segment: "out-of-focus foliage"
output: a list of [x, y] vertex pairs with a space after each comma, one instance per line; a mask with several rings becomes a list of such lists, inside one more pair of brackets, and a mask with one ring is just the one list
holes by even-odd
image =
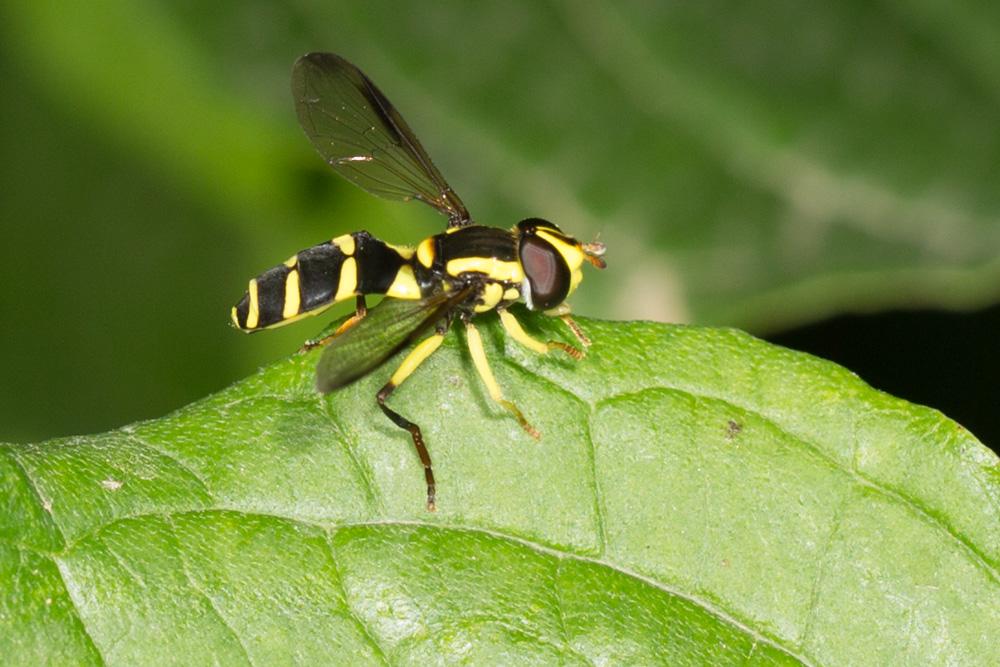
[[381, 202], [337, 180], [315, 155], [294, 123], [287, 74], [294, 58], [309, 49], [338, 51], [362, 67], [395, 102], [480, 222], [504, 226], [530, 214], [549, 218], [583, 237], [599, 234], [609, 247], [609, 272], [586, 281], [574, 305], [590, 315], [699, 321], [768, 330], [842, 310], [919, 303], [963, 306], [995, 299], [1000, 283], [1000, 153], [997, 112], [1000, 89], [1000, 11], [987, 4], [767, 2], [735, 7], [728, 3], [532, 3], [383, 3], [10, 3], [0, 10], [0, 70], [6, 86], [0, 106], [0, 141], [4, 151], [0, 208], [5, 234], [0, 305], [5, 316], [0, 436], [15, 439], [102, 428], [179, 405], [288, 351], [313, 332], [307, 325], [246, 340], [225, 327], [227, 311], [251, 275], [326, 237], [360, 228], [406, 243], [440, 228], [434, 216], [418, 207]]

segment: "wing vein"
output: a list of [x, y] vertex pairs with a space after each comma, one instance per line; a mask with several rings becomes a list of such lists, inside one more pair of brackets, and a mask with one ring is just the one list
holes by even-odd
[[333, 53], [311, 53], [299, 59], [293, 69], [293, 92], [300, 124], [312, 144], [334, 170], [356, 185], [378, 196], [405, 201], [416, 199], [426, 203], [448, 217], [451, 226], [469, 224], [469, 216], [462, 201], [444, 179], [404, 119], [375, 85], [358, 68]]

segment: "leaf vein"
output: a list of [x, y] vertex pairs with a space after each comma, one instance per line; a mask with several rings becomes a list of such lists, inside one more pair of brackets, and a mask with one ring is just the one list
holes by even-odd
[[[86, 625], [69, 592], [70, 586], [62, 569], [59, 565], [59, 561], [51, 554], [32, 548], [30, 550], [40, 557], [50, 560], [56, 568], [69, 603], [69, 607], [78, 623], [83, 635], [98, 657], [102, 664], [108, 663]], [[32, 491], [46, 515], [45, 521], [50, 522], [62, 540], [65, 549], [67, 541], [61, 527], [51, 515], [50, 510], [46, 508], [49, 502], [44, 499], [35, 482], [24, 465], [18, 458], [13, 449], [5, 447], [8, 457], [24, 479], [27, 486]]]
[[822, 450], [816, 445], [788, 430], [773, 418], [751, 407], [733, 402], [722, 397], [700, 394], [684, 388], [664, 386], [650, 386], [634, 392], [624, 392], [612, 394], [595, 401], [596, 408], [607, 402], [658, 391], [678, 393], [696, 399], [717, 401], [726, 405], [756, 416], [831, 466], [843, 472], [855, 481], [857, 485], [874, 490], [910, 509], [930, 526], [941, 531], [958, 543], [961, 549], [971, 556], [971, 560], [988, 574], [994, 583], [1000, 583], [1000, 572], [968, 538], [956, 530], [947, 522], [910, 495], [881, 483], [869, 477], [852, 466], [847, 466]]
[[587, 656], [581, 653], [572, 646], [566, 624], [565, 609], [561, 582], [563, 565], [566, 559], [562, 558], [557, 558], [551, 583], [555, 603], [556, 613], [556, 617], [559, 625], [559, 629], [564, 650], [578, 657], [584, 662], [590, 665], [595, 665], [594, 661]]
[[195, 480], [201, 487], [203, 492], [210, 498], [214, 497], [205, 480], [188, 465], [183, 462], [176, 456], [152, 444], [134, 433], [126, 432], [127, 438], [140, 446], [145, 448], [159, 455], [178, 466], [182, 470]]
[[61, 527], [52, 515], [51, 508], [51, 500], [44, 498], [36, 483], [29, 473], [25, 465], [21, 462], [13, 448], [5, 447], [4, 449], [13, 465], [23, 478], [27, 487], [37, 499], [40, 506], [44, 513], [44, 520], [52, 526], [58, 534], [62, 541], [64, 546], [67, 542], [66, 537]]
[[730, 625], [760, 643], [771, 647], [806, 665], [811, 665], [809, 661], [776, 638], [765, 635], [742, 622], [737, 617], [715, 603], [652, 578], [605, 559], [570, 551], [564, 551], [515, 534], [479, 527], [474, 527], [435, 521], [407, 520], [389, 520], [350, 521], [339, 523], [328, 523], [271, 513], [231, 508], [186, 510], [174, 513], [153, 512], [118, 518], [98, 529], [103, 530], [120, 521], [128, 519], [155, 518], [159, 519], [177, 516], [209, 516], [220, 513], [230, 512], [251, 517], [271, 518], [312, 527], [326, 531], [345, 528], [413, 527], [479, 534], [518, 544], [541, 554], [557, 558], [565, 558], [606, 568], [656, 589], [668, 595], [683, 599], [698, 607], [721, 622]]
[[239, 635], [226, 619], [217, 606], [214, 599], [200, 586], [196, 583], [190, 573], [188, 564], [180, 538], [173, 520], [174, 515], [167, 513], [163, 515], [172, 533], [183, 573], [191, 589], [205, 599], [209, 607], [222, 625], [233, 637], [243, 654], [248, 664], [252, 666], [254, 663], [246, 646]]
[[360, 633], [368, 642], [383, 664], [391, 665], [388, 655], [377, 639], [375, 635], [351, 605], [349, 600], [332, 540], [332, 532], [324, 527], [323, 533], [333, 568], [337, 576], [336, 585], [342, 597], [345, 611], [348, 617], [353, 621]]
[[821, 551], [818, 555], [818, 563], [815, 576], [811, 586], [809, 604], [805, 617], [799, 643], [804, 646], [812, 630], [816, 611], [819, 605], [821, 587], [826, 575], [829, 557], [842, 525], [848, 507], [852, 500], [851, 494], [847, 493], [844, 497], [835, 511], [831, 524], [831, 529]]
[[552, 381], [546, 377], [536, 374], [509, 356], [504, 354], [502, 363], [523, 375], [547, 385], [555, 391], [564, 395], [578, 403], [586, 410], [587, 418], [583, 423], [587, 448], [589, 483], [593, 496], [597, 538], [598, 543], [597, 548], [598, 554], [604, 556], [608, 544], [605, 511], [600, 490], [599, 479], [597, 468], [596, 444], [592, 436], [591, 421], [595, 411], [593, 405], [579, 396]]
[[342, 437], [344, 450], [351, 462], [372, 511], [379, 514], [384, 514], [384, 505], [374, 479], [371, 468], [358, 456], [353, 445], [354, 440], [338, 417], [330, 407], [327, 401], [320, 397], [321, 408]]

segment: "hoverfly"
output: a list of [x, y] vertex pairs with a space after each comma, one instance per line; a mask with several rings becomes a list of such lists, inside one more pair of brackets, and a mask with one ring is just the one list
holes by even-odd
[[[477, 315], [496, 310], [505, 329], [517, 342], [540, 354], [556, 348], [579, 360], [583, 350], [558, 341], [541, 342], [527, 334], [507, 306], [523, 300], [528, 308], [561, 317], [584, 348], [591, 343], [570, 316], [565, 299], [579, 286], [584, 261], [603, 269], [605, 246], [600, 242], [583, 243], [562, 232], [556, 225], [536, 217], [523, 220], [509, 230], [475, 224], [458, 195], [450, 188], [398, 111], [362, 71], [338, 55], [312, 52], [298, 59], [292, 71], [292, 89], [299, 123], [316, 150], [338, 174], [372, 194], [394, 200], [419, 200], [448, 217], [447, 229], [410, 247], [388, 244], [363, 231], [342, 235], [307, 249], [249, 281], [249, 287], [230, 315], [235, 326], [247, 333], [276, 327], [319, 313], [339, 301], [356, 298], [355, 313], [331, 333], [305, 343], [303, 350], [325, 346], [317, 368], [317, 389], [326, 394], [371, 372], [409, 343], [432, 329], [409, 353], [375, 398], [388, 419], [409, 432], [425, 472], [428, 510], [435, 510], [435, 482], [430, 458], [420, 428], [385, 404], [390, 395], [439, 347], [455, 318], [464, 324], [472, 360], [492, 399], [508, 410], [531, 437], [540, 436], [514, 404], [505, 398], [488, 365], [480, 334], [471, 320]], [[387, 297], [369, 311], [364, 297], [368, 294]]]

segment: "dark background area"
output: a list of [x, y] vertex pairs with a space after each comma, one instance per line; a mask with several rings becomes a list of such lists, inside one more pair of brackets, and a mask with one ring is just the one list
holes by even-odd
[[1000, 360], [996, 348], [1000, 326], [1000, 305], [968, 313], [921, 310], [893, 311], [875, 314], [845, 315], [766, 336], [769, 341], [831, 360], [850, 369], [875, 388], [916, 403], [934, 407], [967, 428], [985, 444], [1000, 454], [1000, 405], [997, 401]]

